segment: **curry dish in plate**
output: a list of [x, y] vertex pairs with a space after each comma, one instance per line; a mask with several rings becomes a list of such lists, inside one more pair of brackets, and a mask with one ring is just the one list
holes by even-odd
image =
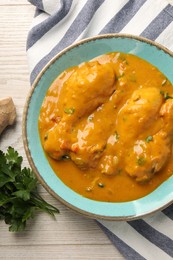
[[93, 200], [109, 202], [120, 202], [131, 201], [145, 196], [150, 193], [173, 174], [173, 105], [173, 88], [170, 82], [156, 67], [144, 60], [134, 55], [117, 52], [113, 52], [99, 56], [92, 60], [66, 70], [58, 76], [49, 88], [42, 104], [38, 123], [41, 142], [47, 158], [56, 175], [70, 188], [83, 196]]

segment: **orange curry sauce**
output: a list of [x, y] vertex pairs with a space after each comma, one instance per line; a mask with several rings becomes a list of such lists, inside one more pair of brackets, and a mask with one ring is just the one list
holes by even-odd
[[114, 52], [100, 56], [91, 61], [66, 70], [55, 80], [48, 90], [42, 105], [38, 124], [42, 145], [50, 165], [58, 177], [73, 190], [85, 197], [95, 200], [111, 202], [119, 202], [135, 200], [150, 193], [173, 174], [173, 155], [172, 151], [173, 135], [173, 88], [168, 79], [156, 68], [147, 62], [134, 55]]

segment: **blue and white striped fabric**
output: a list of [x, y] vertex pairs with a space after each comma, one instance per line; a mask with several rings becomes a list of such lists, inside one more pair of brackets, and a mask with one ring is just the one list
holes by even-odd
[[[112, 33], [126, 33], [143, 36], [161, 44], [173, 51], [173, 0], [107, 0], [30, 0], [31, 3], [36, 6], [36, 11], [31, 28], [28, 35], [27, 46], [27, 53], [31, 76], [31, 84], [47, 62], [56, 54], [64, 48], [73, 43], [81, 39], [99, 34]], [[173, 258], [173, 204], [166, 209], [151, 216], [138, 220], [127, 222], [103, 221], [96, 221], [99, 225], [126, 259], [137, 259], [165, 260]]]

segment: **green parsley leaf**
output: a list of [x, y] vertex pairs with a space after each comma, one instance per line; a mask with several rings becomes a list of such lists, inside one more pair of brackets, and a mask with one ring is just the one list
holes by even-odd
[[37, 187], [38, 182], [34, 173], [31, 169], [27, 168], [22, 168], [22, 158], [14, 148], [9, 147], [6, 154], [0, 150], [0, 220], [4, 220], [6, 224], [10, 225], [9, 230], [13, 232], [21, 231], [25, 229], [27, 220], [34, 216], [37, 210], [43, 211], [53, 216], [55, 213], [59, 213], [59, 210], [42, 199], [42, 197], [38, 194]]
[[12, 193], [12, 195], [17, 196], [15, 197], [20, 198], [24, 200], [25, 201], [29, 200], [30, 198], [30, 192], [26, 190], [19, 190], [17, 191]]
[[115, 132], [115, 136], [116, 142], [119, 140], [120, 136], [116, 130]]
[[21, 156], [19, 156], [17, 151], [15, 151], [12, 147], [8, 147], [8, 149], [6, 155], [6, 159], [8, 163], [9, 164], [14, 166], [15, 165], [19, 167], [20, 167], [23, 160]]
[[88, 120], [90, 123], [93, 119], [93, 115], [89, 115], [91, 116], [88, 116]]
[[65, 108], [64, 111], [66, 114], [70, 114], [70, 115], [74, 113], [75, 112], [75, 108], [71, 107], [72, 108]]
[[145, 164], [146, 160], [144, 157], [140, 157], [137, 159], [137, 163], [139, 166], [143, 166]]
[[153, 136], [149, 136], [144, 140], [148, 143], [151, 141], [153, 141]]
[[127, 65], [129, 64], [124, 54], [120, 53], [119, 57], [117, 58]]
[[173, 97], [169, 95], [170, 94], [161, 90], [160, 93], [162, 95], [163, 95], [164, 99], [167, 99], [165, 100], [169, 99], [173, 99]]

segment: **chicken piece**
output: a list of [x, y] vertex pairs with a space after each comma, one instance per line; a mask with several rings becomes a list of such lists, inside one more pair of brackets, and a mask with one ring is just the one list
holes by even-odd
[[162, 106], [160, 112], [160, 116], [163, 120], [163, 126], [161, 130], [150, 138], [150, 141], [148, 142], [140, 140], [136, 142], [134, 146], [129, 153], [126, 159], [126, 172], [140, 182], [147, 181], [151, 179], [155, 173], [159, 172], [165, 165], [169, 158], [170, 157], [173, 137], [173, 99], [166, 101]]
[[56, 159], [60, 159], [63, 155], [68, 153], [71, 148], [71, 145], [77, 141], [77, 137], [75, 133], [73, 135], [73, 127], [84, 117], [88, 116], [111, 96], [115, 89], [115, 79], [116, 79], [113, 67], [110, 63], [100, 65], [97, 61], [85, 63], [76, 69], [64, 83], [60, 91], [58, 98], [58, 104], [59, 114], [61, 118], [61, 121], [48, 131], [46, 140], [44, 142], [44, 148], [47, 153], [52, 157]]
[[[106, 175], [113, 175], [119, 172], [119, 168], [118, 166], [120, 161], [119, 158], [123, 157], [121, 147], [125, 148], [131, 147], [135, 139], [152, 123], [153, 119], [156, 119], [163, 100], [159, 90], [157, 88], [150, 87], [146, 88], [142, 88], [137, 90], [132, 94], [131, 98], [127, 100], [127, 101], [119, 112], [117, 118], [116, 130], [113, 135], [110, 136], [110, 140], [107, 141], [110, 143], [105, 150], [100, 162], [100, 171]], [[118, 143], [122, 143], [121, 144], [118, 149], [117, 147]]]
[[125, 169], [129, 176], [133, 177], [139, 182], [144, 182], [150, 180], [156, 172], [160, 171], [164, 166], [169, 157], [170, 153], [170, 147], [169, 142], [166, 135], [164, 131], [160, 131], [160, 132], [153, 136], [153, 140], [148, 143], [144, 141], [140, 140], [136, 141], [135, 145], [129, 151], [128, 155], [126, 156], [125, 165], [126, 165]]
[[159, 113], [160, 108], [162, 104], [163, 99], [158, 88], [149, 87], [147, 88], [142, 88], [137, 90], [133, 93], [131, 98], [127, 100], [127, 101], [120, 111], [118, 115], [117, 122], [117, 131], [120, 137], [124, 144], [129, 143], [129, 141], [134, 140], [134, 138], [136, 138], [149, 127], [153, 120], [156, 120], [157, 116]]
[[73, 144], [70, 150], [70, 154], [71, 160], [81, 168], [94, 168], [97, 166], [98, 162], [102, 155], [106, 147], [108, 139], [112, 132], [112, 129], [114, 129], [116, 122], [116, 117], [112, 117], [111, 111], [120, 103], [121, 99], [121, 95], [119, 96], [119, 90], [113, 93], [108, 102], [106, 102], [100, 107], [84, 121], [77, 125], [78, 132], [77, 135], [77, 143]]
[[[98, 143], [100, 144], [95, 144], [91, 146], [87, 146], [80, 149], [78, 148], [77, 152], [74, 152], [70, 151], [70, 157], [71, 159], [77, 166], [83, 170], [85, 170], [89, 168], [95, 168], [97, 165], [98, 161], [100, 158], [101, 157], [106, 145], [104, 142], [105, 141], [102, 141]], [[72, 149], [73, 151], [73, 146]]]
[[[58, 105], [60, 113], [63, 116], [62, 121], [69, 121], [73, 123], [84, 116], [90, 115], [93, 111], [103, 103], [104, 103], [107, 98], [112, 94], [115, 89], [115, 79], [116, 79], [113, 67], [111, 63], [103, 64], [102, 65], [96, 61], [92, 62], [85, 63], [76, 69], [69, 78], [64, 84], [61, 90], [59, 97]], [[67, 109], [74, 109], [74, 113], [70, 113], [70, 117]]]
[[163, 119], [164, 123], [164, 131], [166, 132], [168, 137], [172, 140], [173, 138], [173, 99], [168, 99], [162, 106], [160, 111], [160, 115]]
[[102, 174], [108, 175], [111, 176], [109, 175], [114, 175], [118, 173], [120, 171], [117, 168], [119, 161], [118, 157], [115, 155], [109, 155], [105, 154], [101, 159], [100, 163], [99, 168]]

